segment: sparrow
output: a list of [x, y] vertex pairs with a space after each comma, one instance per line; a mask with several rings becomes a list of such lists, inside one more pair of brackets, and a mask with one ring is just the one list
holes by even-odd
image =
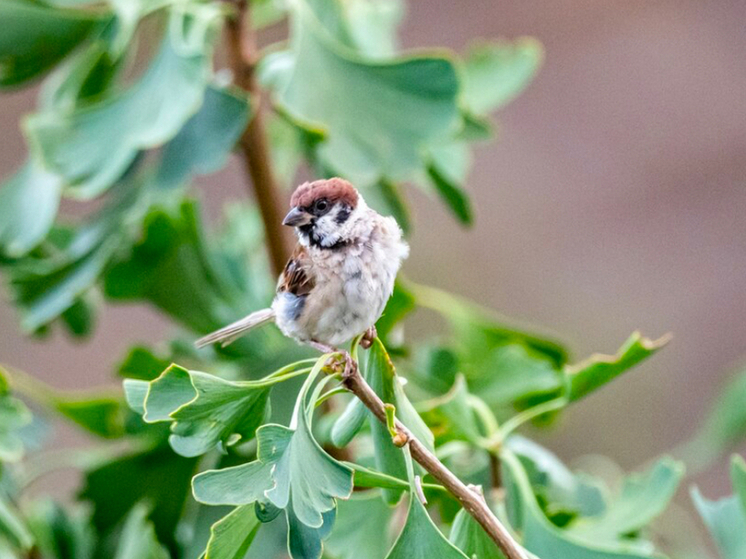
[[349, 364], [349, 355], [337, 347], [363, 333], [369, 344], [376, 335], [374, 327], [393, 291], [395, 278], [403, 260], [408, 256], [409, 247], [402, 237], [402, 231], [394, 218], [381, 215], [369, 207], [358, 191], [345, 179], [333, 178], [305, 183], [297, 187], [290, 200], [291, 208], [282, 223], [295, 228], [298, 242], [277, 283], [276, 294], [271, 307], [257, 311], [196, 341], [197, 348], [218, 342], [225, 346], [255, 327], [274, 322], [283, 334], [303, 344], [309, 345], [324, 353], [342, 353]]

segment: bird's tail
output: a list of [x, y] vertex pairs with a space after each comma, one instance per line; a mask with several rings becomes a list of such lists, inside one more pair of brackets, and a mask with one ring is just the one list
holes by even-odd
[[273, 320], [275, 316], [274, 311], [270, 308], [256, 311], [245, 317], [231, 324], [209, 334], [201, 338], [195, 342], [196, 347], [200, 348], [215, 343], [220, 343], [223, 348], [231, 343], [245, 332], [253, 328], [257, 327]]

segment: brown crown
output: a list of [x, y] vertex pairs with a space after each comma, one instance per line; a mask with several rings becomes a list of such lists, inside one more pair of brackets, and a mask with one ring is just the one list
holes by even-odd
[[317, 200], [325, 198], [332, 203], [342, 201], [355, 209], [358, 199], [358, 194], [355, 188], [347, 181], [343, 179], [335, 177], [336, 178], [324, 179], [305, 183], [297, 187], [291, 198], [290, 203], [291, 207], [309, 207]]

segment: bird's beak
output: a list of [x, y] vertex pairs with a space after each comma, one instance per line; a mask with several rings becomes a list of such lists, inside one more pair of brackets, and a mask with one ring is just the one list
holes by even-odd
[[306, 224], [310, 222], [311, 217], [308, 213], [301, 209], [297, 207], [293, 207], [285, 217], [282, 223], [287, 226], [301, 226]]

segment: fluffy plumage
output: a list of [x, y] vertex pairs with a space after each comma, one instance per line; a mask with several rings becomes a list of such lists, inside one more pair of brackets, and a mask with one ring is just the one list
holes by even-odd
[[371, 328], [381, 315], [392, 292], [396, 275], [402, 262], [408, 255], [408, 245], [403, 241], [401, 229], [393, 218], [382, 216], [367, 206], [363, 198], [348, 181], [338, 178], [306, 183], [298, 187], [291, 198], [291, 209], [283, 223], [296, 228], [298, 243], [278, 282], [276, 296], [270, 308], [258, 311], [197, 341], [198, 348], [213, 343], [228, 344], [250, 329], [273, 320], [284, 334], [303, 343], [336, 347]]

